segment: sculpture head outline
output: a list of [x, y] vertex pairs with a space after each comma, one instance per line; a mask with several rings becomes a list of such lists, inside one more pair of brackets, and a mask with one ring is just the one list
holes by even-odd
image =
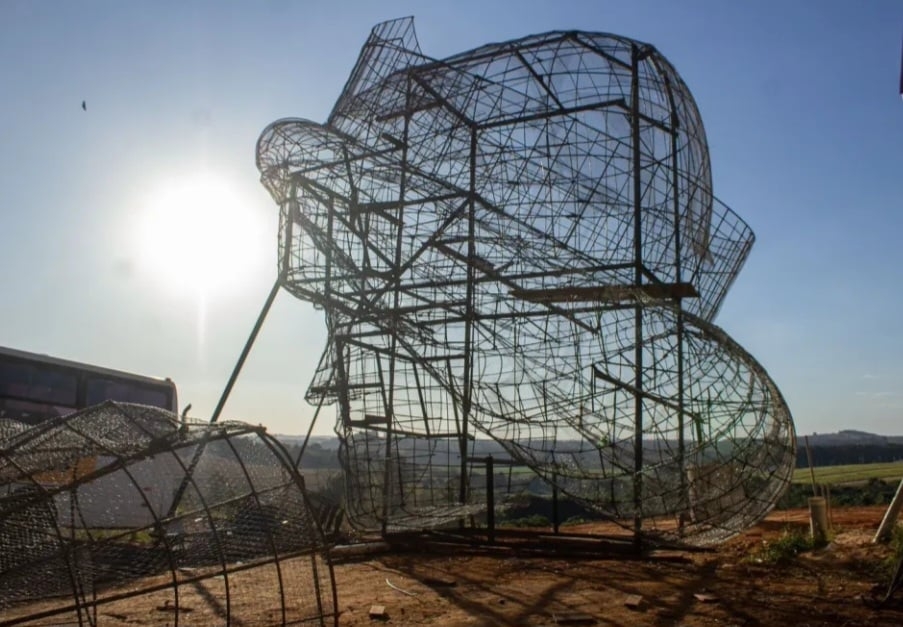
[[[709, 464], [725, 433], [734, 443], [768, 433], [767, 446], [780, 451], [769, 473], [774, 485], [784, 486], [792, 443], [790, 413], [764, 368], [711, 322], [754, 242], [750, 227], [714, 197], [705, 134], [692, 95], [671, 65], [650, 45], [613, 35], [575, 31], [553, 32], [486, 46], [438, 61], [421, 54], [410, 20], [398, 20], [375, 27], [326, 125], [284, 119], [266, 128], [258, 145], [258, 163], [264, 183], [281, 207], [280, 260], [284, 287], [325, 310], [331, 339], [307, 399], [339, 402], [338, 428], [352, 472], [365, 476], [357, 495], [376, 494], [366, 516], [385, 524], [394, 511], [411, 511], [403, 487], [416, 480], [401, 476], [389, 482], [389, 466], [402, 463], [397, 439], [423, 440], [432, 460], [439, 433], [455, 444], [444, 449], [465, 466], [475, 433], [492, 438], [514, 459], [574, 496], [618, 517], [654, 516], [689, 508], [688, 468]], [[723, 519], [749, 519], [771, 507], [766, 498], [751, 508], [733, 508]], [[462, 471], [454, 496], [459, 506], [467, 503], [472, 487]], [[670, 443], [655, 450], [644, 443], [649, 437]], [[378, 465], [366, 451], [374, 445], [382, 452]], [[756, 401], [738, 409], [733, 399], [746, 396]], [[431, 472], [408, 460], [411, 473]], [[761, 447], [751, 445], [742, 450], [756, 457]], [[585, 467], [594, 455], [599, 467]]]

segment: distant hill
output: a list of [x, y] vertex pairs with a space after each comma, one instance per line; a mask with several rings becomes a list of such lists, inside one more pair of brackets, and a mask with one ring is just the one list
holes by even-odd
[[824, 434], [798, 435], [797, 467], [808, 467], [806, 444], [807, 439], [812, 455], [813, 466], [824, 466], [871, 463], [883, 463], [903, 461], [903, 436], [884, 436], [857, 430], [847, 429], [836, 433]]
[[903, 445], [903, 436], [885, 436], [857, 430], [847, 429], [832, 433], [815, 433], [805, 436], [802, 433], [797, 435], [801, 445], [804, 445], [805, 438], [808, 437], [810, 446], [831, 446], [864, 445], [899, 444]]
[[[333, 435], [311, 435], [308, 447], [316, 443], [322, 448], [327, 450], [338, 449], [339, 445], [339, 440], [337, 436]], [[295, 446], [299, 446], [304, 443], [305, 435], [294, 435], [274, 434], [274, 437], [285, 445], [290, 447]]]
[[[853, 429], [847, 429], [832, 433], [814, 433], [806, 436], [798, 433], [797, 467], [808, 467], [805, 443], [807, 437], [815, 466], [822, 466], [903, 461], [903, 436], [886, 436]], [[312, 435], [308, 444], [307, 463], [318, 466], [334, 466], [337, 462], [336, 453], [339, 447], [339, 438], [334, 435]], [[507, 456], [500, 446], [492, 440], [476, 440], [471, 455], [493, 455], [501, 459]], [[295, 449], [303, 443], [305, 435], [276, 435], [275, 437], [291, 449]], [[651, 454], [662, 444], [651, 441], [646, 443], [646, 450]], [[558, 443], [562, 449], [577, 448], [578, 443], [563, 441]]]

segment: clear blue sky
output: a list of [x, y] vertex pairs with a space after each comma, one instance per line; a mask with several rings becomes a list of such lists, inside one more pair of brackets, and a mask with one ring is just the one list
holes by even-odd
[[[175, 379], [194, 416], [209, 417], [275, 276], [277, 209], [259, 183], [253, 157], [256, 139], [267, 123], [287, 115], [324, 121], [374, 23], [414, 14], [422, 50], [433, 58], [536, 32], [566, 28], [610, 32], [652, 43], [671, 60], [696, 96], [711, 147], [716, 194], [748, 222], [758, 241], [717, 321], [767, 367], [791, 405], [799, 434], [854, 428], [889, 434], [903, 434], [903, 102], [897, 92], [903, 32], [903, 3], [898, 0], [694, 1], [403, 1], [119, 2], [41, 2], [5, 0], [0, 9], [0, 344]], [[224, 415], [266, 424], [273, 432], [296, 433], [306, 429], [311, 412], [302, 398], [325, 340], [325, 323], [310, 305], [280, 294]], [[230, 222], [216, 236], [241, 252], [226, 255], [191, 225], [153, 221], [158, 212], [196, 197], [200, 180], [218, 198]], [[195, 265], [193, 283], [173, 271], [178, 263]], [[331, 432], [331, 418], [316, 431]]]

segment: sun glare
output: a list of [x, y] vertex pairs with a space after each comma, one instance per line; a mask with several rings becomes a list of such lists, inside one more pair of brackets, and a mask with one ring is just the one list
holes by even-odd
[[189, 291], [203, 297], [209, 296], [246, 277], [249, 269], [257, 261], [260, 223], [251, 208], [243, 204], [227, 181], [208, 175], [203, 175], [167, 183], [150, 194], [138, 228], [138, 244], [143, 267], [160, 281], [180, 292]]

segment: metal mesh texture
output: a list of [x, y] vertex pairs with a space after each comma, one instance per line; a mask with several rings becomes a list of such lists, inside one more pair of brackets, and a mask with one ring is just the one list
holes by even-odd
[[140, 616], [144, 624], [232, 624], [253, 625], [334, 624], [336, 616], [334, 582], [323, 539], [308, 502], [303, 481], [282, 446], [261, 428], [233, 422], [214, 425], [180, 423], [174, 415], [160, 409], [139, 405], [109, 402], [28, 428], [0, 420], [0, 624], [104, 624]]
[[330, 339], [306, 398], [317, 405], [335, 404], [351, 522], [365, 529], [437, 525], [485, 507], [478, 461], [488, 439], [506, 451], [509, 461], [639, 533], [674, 535], [699, 544], [727, 538], [764, 516], [788, 484], [796, 446], [790, 412], [773, 381], [752, 357], [711, 322], [754, 244], [753, 232], [735, 213], [714, 198], [705, 132], [691, 93], [669, 62], [653, 46], [610, 34], [571, 31], [547, 33], [483, 47], [438, 61], [421, 53], [410, 18], [375, 27], [326, 125], [300, 119], [278, 120], [262, 131], [256, 157], [263, 183], [280, 207], [279, 275], [286, 290], [324, 310]]

